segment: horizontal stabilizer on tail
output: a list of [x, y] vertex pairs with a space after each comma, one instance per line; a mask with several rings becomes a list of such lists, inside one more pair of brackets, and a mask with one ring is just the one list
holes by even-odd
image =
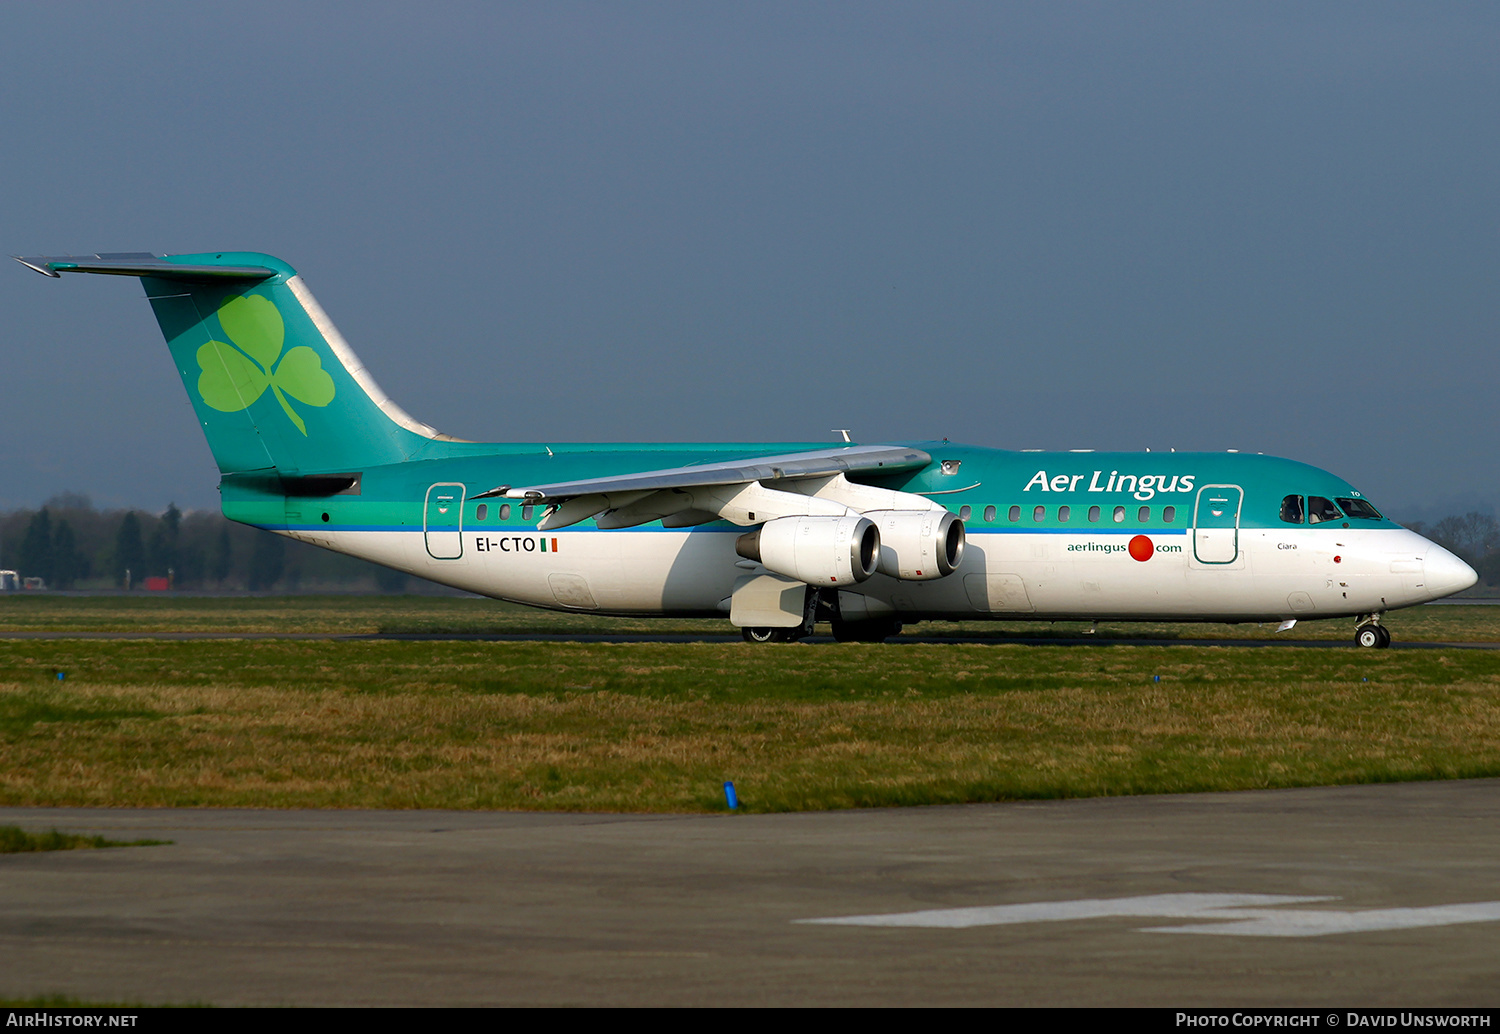
[[166, 261], [165, 257], [149, 253], [102, 253], [88, 256], [13, 256], [18, 262], [44, 275], [57, 278], [64, 272], [72, 272], [145, 277], [194, 282], [230, 281], [234, 280], [261, 281], [276, 276], [278, 271], [269, 267], [253, 265], [218, 265], [186, 264]]

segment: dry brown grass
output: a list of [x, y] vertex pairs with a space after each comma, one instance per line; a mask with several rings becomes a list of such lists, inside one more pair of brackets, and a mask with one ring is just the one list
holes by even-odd
[[720, 783], [732, 778], [749, 808], [782, 809], [1299, 785], [1500, 773], [1500, 659], [1487, 651], [1280, 650], [1194, 647], [844, 646], [760, 648], [743, 645], [323, 642], [94, 642], [0, 643], [0, 802], [14, 804], [525, 808], [692, 811], [723, 808]]

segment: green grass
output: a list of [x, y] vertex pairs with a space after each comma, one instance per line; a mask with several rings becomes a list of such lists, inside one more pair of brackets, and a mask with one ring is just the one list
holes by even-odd
[[16, 1009], [150, 1009], [173, 1008], [214, 1008], [206, 1003], [170, 1003], [166, 1004], [125, 1001], [118, 1002], [85, 1000], [61, 994], [11, 998], [0, 996], [0, 1007]]
[[96, 849], [131, 846], [154, 846], [166, 844], [171, 842], [156, 840], [114, 841], [100, 836], [88, 836], [77, 834], [62, 833], [55, 829], [43, 834], [29, 833], [16, 826], [0, 826], [0, 854], [6, 854], [81, 849]]
[[[1100, 640], [1141, 639], [1187, 642], [1206, 639], [1222, 639], [1271, 642], [1291, 640], [1352, 641], [1355, 624], [1350, 618], [1301, 622], [1288, 632], [1277, 633], [1275, 623], [1239, 623], [1106, 622], [1094, 633]], [[1500, 642], [1500, 607], [1485, 605], [1440, 604], [1389, 612], [1382, 620], [1397, 642]], [[1090, 633], [1088, 622], [948, 622], [922, 622], [906, 634], [963, 639], [1072, 638]]]
[[490, 633], [648, 633], [723, 634], [736, 632], [726, 620], [619, 618], [546, 611], [498, 601], [466, 597], [382, 596], [192, 597], [148, 595], [86, 597], [39, 594], [0, 594], [0, 631], [304, 633], [350, 635], [417, 633], [481, 634]]
[[732, 778], [748, 811], [788, 810], [1277, 787], [1500, 775], [1500, 655], [1456, 648], [1413, 651], [1099, 645], [1048, 648], [1006, 644], [795, 645], [513, 642], [48, 640], [0, 642], [0, 805], [54, 805], [560, 809], [598, 811], [723, 811], [721, 783]]

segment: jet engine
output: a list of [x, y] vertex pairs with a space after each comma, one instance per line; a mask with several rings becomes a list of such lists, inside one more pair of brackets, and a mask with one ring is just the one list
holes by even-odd
[[903, 580], [929, 580], [945, 577], [960, 565], [965, 547], [966, 535], [963, 521], [947, 510], [910, 511], [892, 510], [866, 514], [877, 522], [881, 545], [878, 568], [881, 573]]
[[857, 515], [839, 516], [790, 516], [771, 520], [736, 540], [736, 552], [742, 557], [762, 564], [767, 570], [817, 586], [847, 585], [863, 581], [874, 573], [881, 553], [881, 535], [873, 521]]

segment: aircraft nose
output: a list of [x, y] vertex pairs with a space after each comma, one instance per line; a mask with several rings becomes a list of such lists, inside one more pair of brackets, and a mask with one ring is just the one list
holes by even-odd
[[1423, 564], [1425, 590], [1435, 599], [1467, 589], [1477, 583], [1478, 576], [1474, 569], [1457, 556], [1440, 546], [1433, 544], [1427, 552]]

